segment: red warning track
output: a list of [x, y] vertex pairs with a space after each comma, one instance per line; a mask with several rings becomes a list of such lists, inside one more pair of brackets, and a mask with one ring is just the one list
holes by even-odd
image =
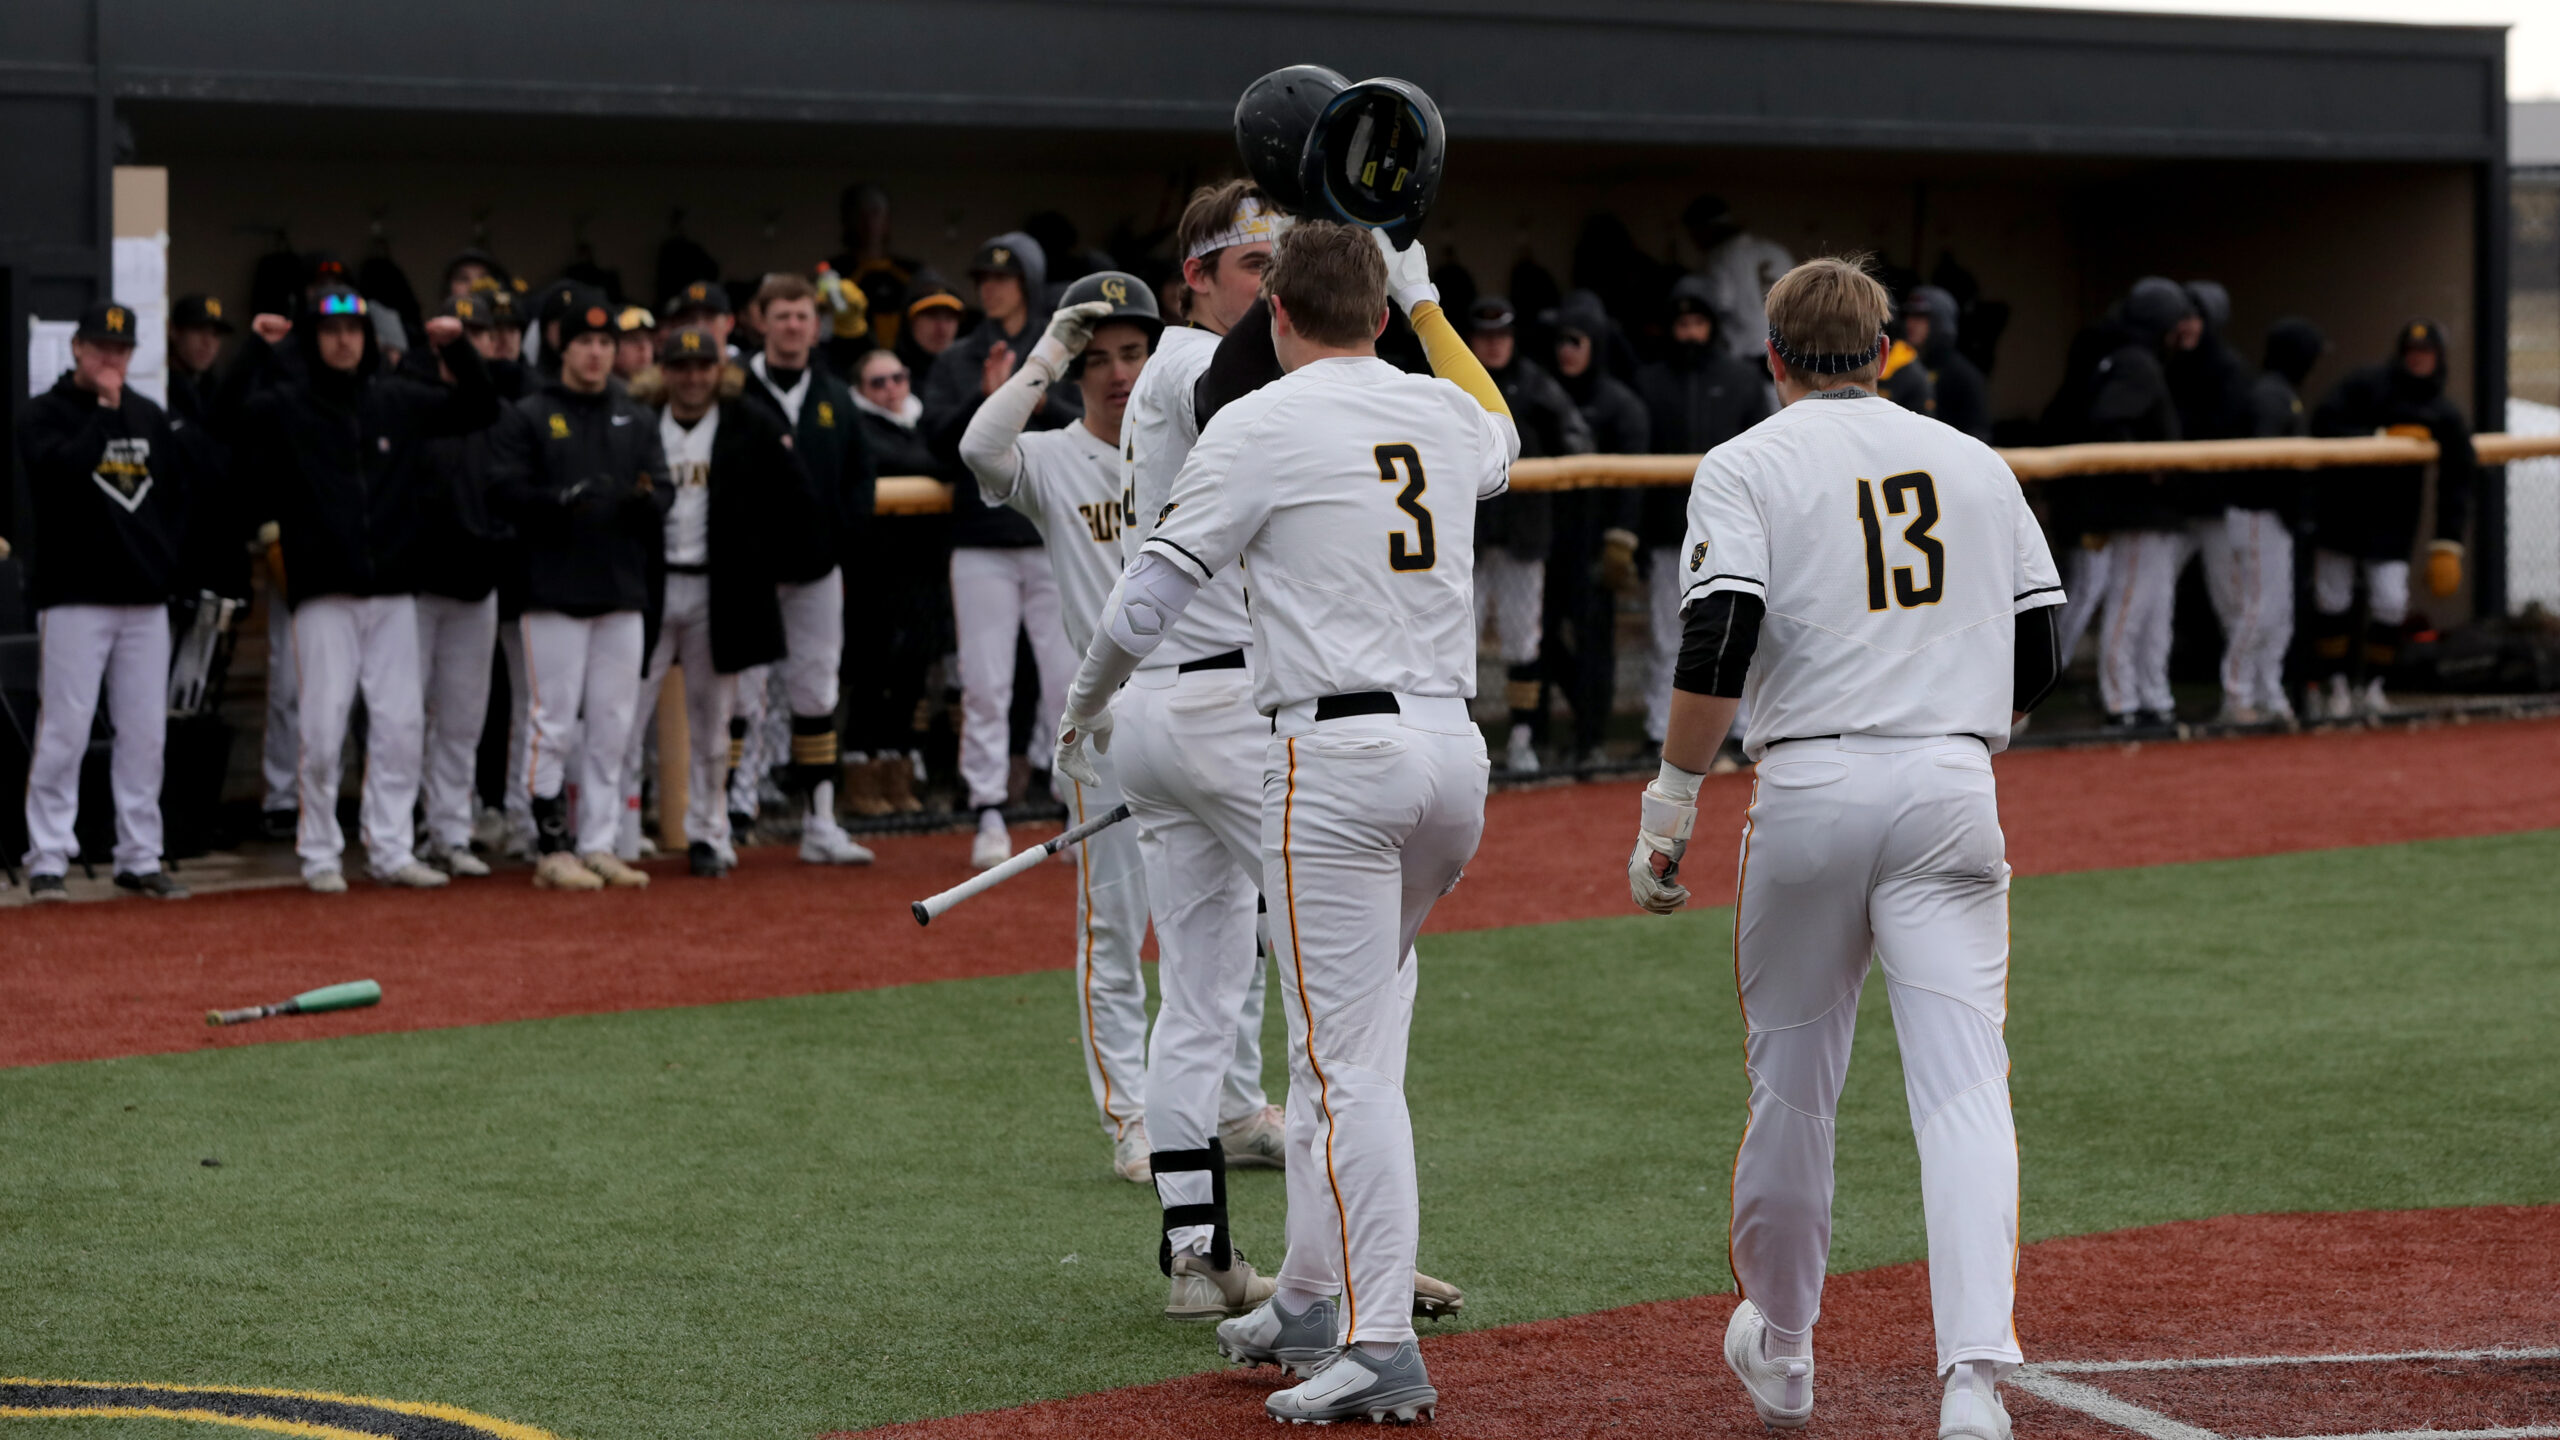
[[[2017, 1331], [2033, 1363], [2325, 1357], [2560, 1347], [2560, 1207], [2229, 1217], [2033, 1244], [2021, 1253]], [[1731, 1296], [1710, 1296], [1423, 1340], [1442, 1406], [1427, 1434], [1455, 1440], [1631, 1434], [1760, 1437], [1766, 1433], [1720, 1360]], [[2258, 1364], [2069, 1374], [2062, 1377], [2190, 1428], [2162, 1433], [2232, 1437], [2369, 1435], [2417, 1430], [2472, 1431], [2560, 1425], [2560, 1358]], [[1914, 1263], [1832, 1278], [1816, 1340], [1816, 1413], [1805, 1435], [1847, 1440], [1934, 1434], [1938, 1400], [1925, 1267]], [[1206, 1373], [1136, 1388], [863, 1432], [880, 1440], [1070, 1440], [1272, 1435], [1260, 1404], [1280, 1374], [1269, 1368]], [[2018, 1433], [2046, 1440], [2124, 1440], [2132, 1431], [2011, 1385], [2005, 1395]]]
[[[647, 892], [574, 896], [532, 891], [520, 870], [427, 895], [358, 885], [335, 899], [292, 890], [222, 894], [174, 905], [130, 902], [14, 910], [0, 920], [0, 976], [8, 986], [11, 1022], [0, 1030], [0, 1066], [802, 994], [1066, 967], [1072, 870], [1054, 865], [1002, 887], [919, 930], [906, 905], [965, 877], [966, 835], [884, 839], [878, 866], [856, 872], [800, 866], [784, 851], [753, 852], [730, 880], [700, 883], [663, 864]], [[2560, 722], [2534, 722], [2017, 754], [2001, 757], [2002, 811], [2013, 865], [2034, 874], [2560, 827]], [[1632, 782], [1507, 792], [1492, 797], [1483, 850], [1430, 925], [1437, 932], [1629, 914], [1622, 873], [1638, 787]], [[376, 977], [387, 998], [375, 1009], [208, 1031], [203, 1011], [278, 1000], [321, 983]], [[1703, 904], [1730, 900], [1733, 847], [1704, 838], [1684, 870]], [[1750, 785], [1740, 776], [1709, 781], [1699, 833], [1736, 835]]]

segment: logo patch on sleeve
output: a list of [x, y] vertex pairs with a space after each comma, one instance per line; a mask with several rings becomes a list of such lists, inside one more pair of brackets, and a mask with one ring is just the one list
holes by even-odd
[[1709, 549], [1709, 542], [1703, 540], [1694, 545], [1690, 558], [1688, 567], [1693, 573], [1701, 569]]

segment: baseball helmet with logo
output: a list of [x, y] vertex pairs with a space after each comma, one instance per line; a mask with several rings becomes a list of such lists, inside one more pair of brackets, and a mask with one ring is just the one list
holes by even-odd
[[1399, 249], [1410, 242], [1437, 195], [1445, 164], [1446, 130], [1436, 104], [1417, 85], [1383, 76], [1353, 84], [1332, 97], [1316, 117], [1301, 156], [1297, 189], [1306, 200], [1300, 213], [1381, 229]]
[[1137, 324], [1149, 334], [1150, 346], [1165, 327], [1153, 288], [1133, 274], [1117, 271], [1099, 271], [1079, 279], [1067, 288], [1059, 302], [1060, 308], [1098, 301], [1113, 306], [1111, 312], [1096, 322], [1096, 326], [1118, 322]]
[[1315, 122], [1328, 103], [1350, 85], [1345, 75], [1319, 65], [1293, 65], [1268, 73], [1250, 84], [1239, 99], [1233, 119], [1239, 156], [1254, 182], [1284, 210], [1309, 214], [1309, 198], [1300, 189], [1300, 166]]

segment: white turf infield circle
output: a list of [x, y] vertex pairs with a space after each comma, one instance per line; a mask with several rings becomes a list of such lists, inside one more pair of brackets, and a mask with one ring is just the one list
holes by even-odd
[[[2217, 1432], [2181, 1422], [2123, 1400], [2094, 1385], [2067, 1377], [2109, 1373], [2337, 1364], [2362, 1364], [2423, 1361], [2508, 1361], [2560, 1359], [2560, 1348], [2496, 1348], [2468, 1350], [2413, 1351], [2365, 1354], [2057, 1362], [2023, 1365], [2005, 1383], [2046, 1401], [2156, 1440], [2226, 1440]], [[2372, 1431], [2282, 1438], [2286, 1440], [2542, 1440], [2560, 1436], [2560, 1424], [2481, 1429]]]

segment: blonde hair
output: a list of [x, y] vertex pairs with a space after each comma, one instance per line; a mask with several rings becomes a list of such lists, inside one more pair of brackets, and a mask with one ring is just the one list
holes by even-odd
[[1766, 299], [1773, 346], [1790, 372], [1820, 387], [1845, 383], [1873, 385], [1883, 358], [1877, 339], [1891, 316], [1891, 296], [1868, 270], [1868, 255], [1811, 259], [1786, 273], [1771, 288]]

